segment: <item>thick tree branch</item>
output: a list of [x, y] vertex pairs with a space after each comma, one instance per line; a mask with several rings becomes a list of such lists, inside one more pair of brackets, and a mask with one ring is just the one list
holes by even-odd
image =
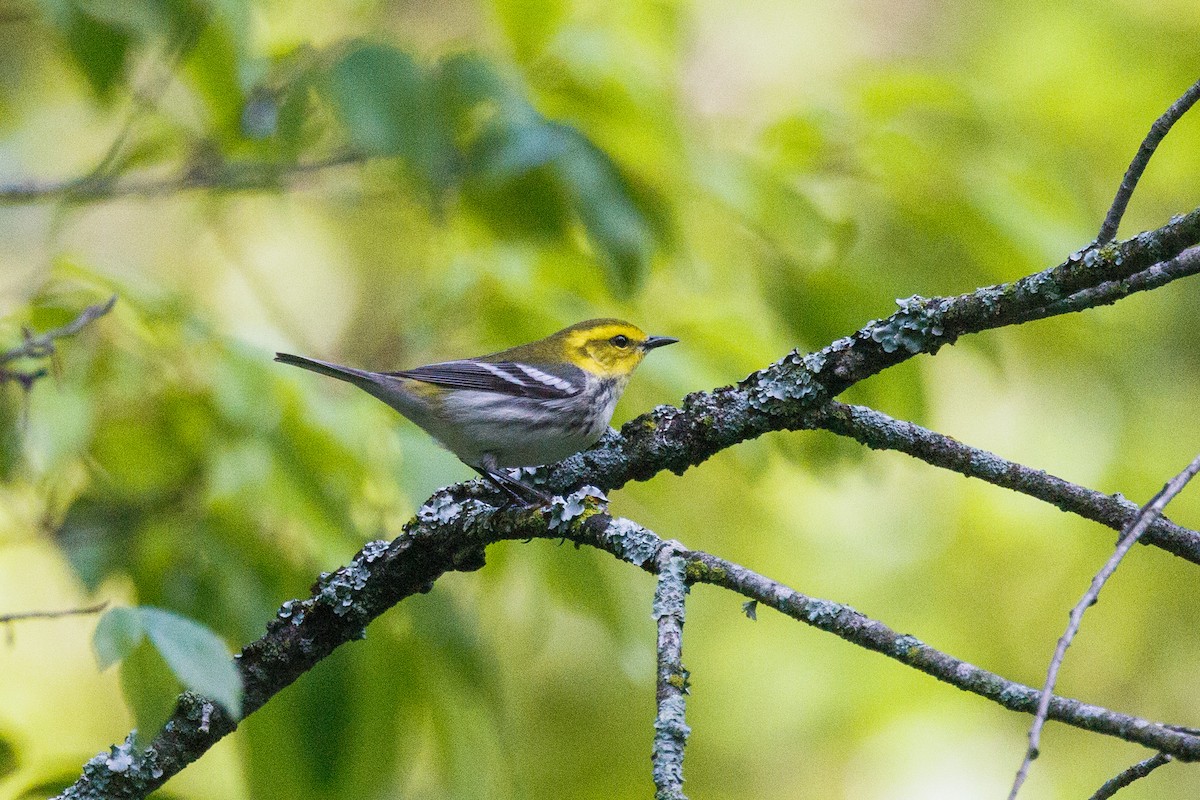
[[664, 469], [679, 474], [728, 447], [772, 431], [810, 429], [821, 405], [856, 383], [923, 352], [931, 354], [964, 335], [1109, 303], [1133, 292], [1153, 288], [1200, 271], [1200, 259], [1194, 252], [1177, 259], [1186, 250], [1200, 244], [1200, 212], [1199, 208], [1159, 229], [1104, 248], [1074, 254], [1060, 265], [1009, 283], [986, 287], [965, 295], [927, 299], [914, 297], [900, 302], [900, 310], [886, 319], [873, 321], [853, 334], [807, 355], [795, 351], [733, 386], [688, 395], [681, 407], [662, 406], [624, 425], [619, 436], [607, 436], [600, 445], [538, 472], [538, 480], [558, 494], [588, 483], [607, 489], [617, 488], [632, 480], [646, 480]]
[[[1064, 299], [1026, 313], [1021, 317], [1020, 322], [1029, 321], [1111, 304], [1132, 294], [1155, 289], [1177, 279], [1197, 274], [1200, 270], [1200, 247], [1192, 247], [1182, 252], [1177, 256], [1119, 280], [1106, 281], [1094, 287], [1081, 290]], [[1094, 251], [1088, 251], [1087, 258]]]
[[683, 777], [682, 767], [685, 745], [691, 730], [685, 721], [686, 696], [688, 692], [688, 673], [682, 663], [682, 634], [685, 615], [686, 575], [686, 561], [676, 552], [686, 552], [682, 547], [672, 542], [663, 547], [656, 559], [658, 580], [652, 612], [657, 624], [656, 714], [654, 742], [652, 752], [652, 772], [656, 790], [655, 800], [688, 800], [682, 791]]
[[[252, 713], [340, 645], [363, 637], [366, 624], [404, 598], [430, 590], [435, 580], [448, 571], [473, 571], [484, 566], [484, 548], [497, 541], [536, 538], [564, 538], [601, 549], [652, 573], [659, 569], [658, 556], [667, 543], [636, 523], [606, 515], [591, 499], [557, 498], [551, 512], [532, 509], [497, 510], [475, 499], [459, 500], [444, 491], [433, 499], [394, 541], [368, 543], [349, 565], [321, 577], [308, 600], [286, 602], [262, 638], [246, 646], [236, 659], [245, 683], [245, 712]], [[1014, 711], [1032, 713], [1037, 707], [1038, 691], [952, 657], [841, 604], [804, 595], [741, 566], [702, 552], [677, 549], [673, 554], [686, 562], [686, 581], [725, 587], [797, 620], [884, 655]], [[58, 797], [63, 800], [143, 798], [233, 730], [236, 724], [218, 708], [191, 693], [185, 693], [170, 721], [140, 754], [129, 741], [89, 760], [80, 779]], [[1134, 742], [1185, 760], [1200, 760], [1200, 735], [1066, 698], [1053, 697], [1049, 717], [1077, 727]]]
[[[990, 452], [964, 444], [950, 437], [865, 407], [832, 401], [820, 409], [814, 417], [813, 426], [852, 438], [872, 448], [900, 451], [931, 464], [1045, 501], [1059, 508], [1120, 531], [1133, 521], [1140, 511], [1137, 505], [1119, 496], [1110, 496], [1072, 483], [1042, 471], [1009, 461]], [[1200, 565], [1200, 532], [1185, 528], [1160, 517], [1153, 520], [1141, 541], [1156, 546]]]

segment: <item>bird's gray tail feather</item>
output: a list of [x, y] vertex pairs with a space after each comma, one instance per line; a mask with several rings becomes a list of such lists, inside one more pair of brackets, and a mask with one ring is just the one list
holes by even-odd
[[300, 367], [317, 373], [349, 382], [361, 386], [375, 383], [375, 377], [373, 373], [310, 358], [284, 353], [276, 353], [274, 361]]

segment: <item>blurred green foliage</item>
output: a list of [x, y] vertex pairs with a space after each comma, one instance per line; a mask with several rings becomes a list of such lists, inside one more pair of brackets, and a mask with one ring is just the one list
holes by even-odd
[[[117, 308], [61, 347], [57, 365], [28, 394], [10, 382], [0, 396], [0, 610], [60, 607], [89, 598], [166, 609], [210, 627], [234, 648], [258, 637], [275, 609], [371, 539], [392, 535], [434, 489], [469, 472], [374, 399], [271, 363], [276, 348], [385, 369], [499, 349], [591, 316], [619, 315], [685, 342], [641, 369], [616, 420], [736, 379], [795, 348], [817, 348], [892, 310], [894, 297], [959, 293], [1054, 264], [1093, 237], [1122, 172], [1149, 124], [1200, 72], [1200, 53], [1179, 46], [1200, 31], [1188, 4], [1140, 2], [870, 4], [562, 1], [458, 3], [41, 0], [0, 9], [0, 187], [82, 180], [37, 202], [0, 207], [0, 349], [117, 292]], [[650, 579], [603, 555], [541, 542], [493, 547], [484, 571], [442, 579], [431, 593], [403, 604], [244, 722], [233, 737], [165, 787], [163, 798], [631, 798], [648, 796], [654, 669]], [[1025, 682], [1038, 682], [1067, 611], [1111, 546], [1112, 534], [1029, 500], [823, 434], [775, 434], [723, 453], [697, 469], [615, 492], [614, 511], [812, 593], [845, 602], [966, 659]], [[698, 588], [690, 598], [684, 661], [693, 674], [686, 787], [695, 798], [989, 798], [1005, 791], [1021, 754], [1026, 721], [765, 611], [751, 624], [728, 593]], [[1187, 281], [1110, 308], [972, 338], [859, 385], [846, 396], [1103, 491], [1145, 499], [1200, 448], [1187, 425], [1200, 383], [1193, 331], [1200, 291]], [[26, 624], [0, 652], [0, 800], [46, 795], [134, 724], [113, 675], [99, 675], [87, 646], [96, 620]], [[1063, 691], [1128, 712], [1185, 724], [1195, 716], [1194, 571], [1140, 547], [1088, 619], [1064, 671]], [[1132, 747], [1051, 727], [1028, 792], [1039, 797], [1083, 797], [1142, 754]], [[1134, 199], [1125, 235], [1196, 205], [1200, 123], [1188, 117], [1171, 133]], [[1200, 780], [1183, 766], [1164, 768], [1128, 798], [1194, 794]], [[137, 649], [123, 682], [175, 686], [149, 652]], [[1186, 525], [1199, 505], [1184, 495], [1171, 514]], [[255, 191], [233, 191], [229, 175], [254, 175]], [[203, 177], [219, 184], [206, 192], [170, 188]], [[151, 181], [158, 193], [122, 191]]]
[[[120, 662], [122, 666], [122, 682], [127, 687], [126, 698], [135, 709], [138, 729], [144, 731], [158, 731], [170, 716], [179, 693], [186, 689], [217, 701], [234, 719], [241, 719], [243, 688], [241, 678], [225, 645], [211, 630], [185, 617], [155, 607], [111, 608], [99, 620], [93, 640], [98, 666], [102, 671]], [[138, 706], [144, 703], [145, 712]], [[165, 672], [166, 680], [159, 678]]]

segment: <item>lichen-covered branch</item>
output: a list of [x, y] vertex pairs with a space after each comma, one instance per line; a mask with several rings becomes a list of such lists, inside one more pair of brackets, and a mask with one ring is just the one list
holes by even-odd
[[1071, 610], [1067, 627], [1058, 642], [1047, 672], [1045, 683], [1040, 693], [1038, 706], [1029, 734], [1029, 744], [1008, 799], [1015, 800], [1033, 761], [1039, 755], [1040, 737], [1057, 677], [1067, 651], [1080, 627], [1084, 613], [1097, 602], [1102, 588], [1114, 573], [1130, 549], [1148, 530], [1151, 524], [1160, 517], [1165, 508], [1200, 471], [1200, 455], [1198, 455], [1178, 474], [1169, 480], [1155, 496], [1141, 509], [1122, 534], [1114, 552], [1096, 574], [1080, 600]]
[[927, 299], [915, 297], [900, 301], [900, 310], [886, 319], [872, 321], [854, 333], [808, 355], [795, 351], [734, 385], [688, 395], [681, 407], [663, 406], [626, 424], [619, 435], [606, 437], [600, 445], [538, 472], [538, 480], [558, 494], [588, 483], [610, 490], [633, 480], [645, 480], [666, 469], [678, 474], [729, 447], [771, 431], [809, 429], [822, 405], [856, 383], [922, 353], [933, 353], [964, 335], [1107, 304], [1132, 293], [1154, 288], [1200, 271], [1200, 256], [1187, 250], [1200, 244], [1200, 212], [1199, 208], [1156, 230], [1114, 245], [1075, 253], [1061, 264], [1010, 283], [981, 288], [968, 294]]
[[[1139, 507], [1122, 497], [1107, 495], [1072, 483], [1040, 470], [1028, 467], [909, 422], [899, 420], [869, 408], [832, 401], [817, 411], [813, 423], [815, 427], [853, 438], [871, 448], [900, 451], [933, 465], [1025, 494], [1118, 531], [1123, 530], [1139, 514]], [[1161, 517], [1153, 520], [1141, 541], [1156, 546], [1200, 565], [1200, 532], [1183, 527]]]
[[1200, 248], [1192, 247], [1182, 252], [1177, 256], [1149, 267], [1122, 279], [1106, 281], [1096, 286], [1081, 290], [1063, 299], [1022, 315], [1020, 322], [1030, 321], [1106, 305], [1110, 305], [1134, 293], [1152, 290], [1178, 279], [1200, 273]]
[[[599, 493], [590, 487], [568, 498], [556, 498], [552, 509], [497, 509], [474, 498], [458, 498], [445, 491], [437, 494], [395, 540], [368, 543], [346, 567], [321, 576], [308, 600], [286, 602], [262, 638], [246, 646], [236, 659], [245, 683], [244, 713], [251, 713], [342, 644], [362, 638], [368, 623], [404, 598], [430, 590], [437, 579], [447, 572], [476, 570], [484, 565], [484, 548], [497, 541], [533, 538], [563, 538], [600, 549], [653, 573], [666, 542], [632, 521], [608, 516], [592, 495]], [[797, 620], [884, 655], [1014, 711], [1032, 713], [1037, 705], [1038, 691], [952, 657], [841, 604], [807, 596], [738, 565], [712, 555], [673, 546], [673, 557], [683, 559], [687, 583], [705, 583], [727, 588]], [[87, 762], [82, 777], [58, 797], [62, 800], [125, 800], [143, 798], [233, 730], [236, 725], [219, 707], [186, 692], [171, 719], [141, 753], [129, 741]], [[1049, 717], [1091, 731], [1138, 743], [1184, 760], [1200, 760], [1200, 735], [1066, 698], [1053, 697]]]
[[1093, 794], [1089, 800], [1107, 800], [1115, 795], [1119, 791], [1136, 781], [1147, 776], [1156, 769], [1172, 761], [1172, 756], [1163, 753], [1159, 753], [1133, 765], [1107, 781]]
[[684, 549], [668, 542], [657, 558], [658, 581], [653, 604], [653, 613], [657, 626], [656, 717], [654, 725], [655, 733], [652, 754], [652, 772], [656, 790], [655, 800], [687, 800], [682, 790], [683, 778], [682, 764], [686, 742], [691, 730], [685, 720], [686, 698], [689, 674], [682, 664], [682, 634], [685, 615], [686, 563], [675, 551]]
[[[1167, 264], [1200, 242], [1200, 209], [1154, 231], [1113, 246], [1076, 254], [1060, 265], [1009, 284], [987, 287], [962, 296], [901, 301], [901, 310], [813, 354], [792, 353], [734, 386], [689, 395], [680, 408], [660, 407], [605, 438], [599, 446], [539, 472], [536, 478], [560, 494], [588, 483], [605, 489], [648, 478], [665, 469], [680, 473], [725, 448], [770, 431], [814, 428], [830, 399], [858, 381], [923, 352], [932, 353], [962, 335], [1017, 323], [1034, 315], [1074, 311], [1196, 272], [1194, 253]], [[642, 566], [656, 554], [661, 540], [628, 522], [596, 515], [596, 522], [566, 524], [530, 511], [493, 512], [470, 494], [485, 491], [470, 483], [439, 494], [394, 542], [369, 545], [350, 566], [322, 578], [312, 599], [287, 605], [266, 636], [244, 649], [238, 660], [246, 685], [246, 711], [253, 711], [344, 642], [360, 637], [367, 622], [405, 597], [428, 588], [444, 571], [479, 568], [486, 544], [506, 538], [553, 535], [597, 546]], [[725, 585], [753, 599], [1018, 711], [1032, 711], [1037, 692], [947, 656], [840, 605], [807, 598], [713, 556], [688, 554], [690, 580]], [[155, 738], [145, 756], [127, 758], [111, 753], [89, 761], [84, 777], [62, 797], [142, 797], [234, 728], [234, 723], [201, 699], [185, 694], [171, 723]], [[1054, 698], [1049, 717], [1141, 743], [1184, 759], [1200, 758], [1200, 737], [1066, 699]], [[1152, 534], [1157, 545], [1164, 530], [1157, 527]]]

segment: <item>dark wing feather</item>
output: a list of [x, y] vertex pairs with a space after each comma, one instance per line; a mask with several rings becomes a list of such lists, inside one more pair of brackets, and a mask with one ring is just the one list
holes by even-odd
[[584, 371], [572, 365], [526, 365], [510, 362], [453, 361], [429, 365], [387, 374], [411, 379], [449, 388], [492, 392], [538, 399], [561, 399], [575, 396], [584, 388]]

